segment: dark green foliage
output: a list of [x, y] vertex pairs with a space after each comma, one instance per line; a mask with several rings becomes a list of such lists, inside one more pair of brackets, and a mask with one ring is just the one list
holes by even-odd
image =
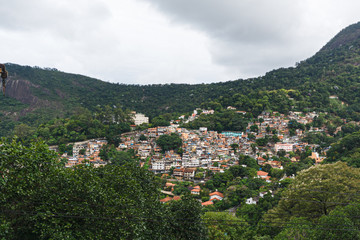
[[259, 200], [257, 204], [244, 204], [237, 210], [236, 215], [246, 220], [249, 224], [254, 225], [255, 225], [260, 221], [262, 217], [267, 211], [271, 209], [277, 205], [280, 199], [280, 194], [277, 194], [274, 196], [269, 192], [266, 193], [263, 198], [259, 198]]
[[280, 142], [280, 140], [278, 136], [277, 135], [273, 135], [269, 140], [271, 143], [275, 143]]
[[172, 193], [178, 196], [183, 195], [190, 194], [190, 190], [187, 188], [190, 186], [190, 182], [178, 182], [174, 188], [174, 191]]
[[288, 127], [291, 129], [298, 129], [305, 130], [305, 126], [304, 125], [299, 123], [295, 120], [290, 120], [288, 124]]
[[284, 172], [287, 176], [291, 176], [295, 175], [302, 170], [306, 169], [314, 165], [314, 160], [312, 159], [307, 158], [302, 160], [301, 160], [298, 162], [288, 162], [286, 163], [284, 168]]
[[261, 169], [261, 170], [269, 173], [272, 168], [271, 165], [268, 164], [264, 165]]
[[269, 140], [267, 136], [264, 138], [262, 138], [256, 139], [256, 144], [259, 146], [264, 147], [268, 144]]
[[310, 144], [316, 144], [320, 145], [321, 148], [327, 147], [332, 143], [335, 141], [334, 137], [327, 136], [325, 133], [309, 133], [301, 140]]
[[103, 145], [101, 149], [100, 150], [99, 156], [100, 156], [102, 160], [106, 161], [113, 165], [122, 166], [126, 164], [132, 164], [136, 165], [139, 161], [139, 160], [136, 156], [134, 150], [130, 149], [126, 151], [118, 151], [115, 147], [114, 145], [106, 144], [108, 145]]
[[249, 178], [245, 184], [249, 189], [254, 190], [258, 190], [260, 187], [265, 185], [265, 180], [260, 178]]
[[110, 160], [111, 164], [121, 166], [127, 164], [136, 164], [140, 161], [139, 160], [132, 151], [119, 151], [113, 150], [108, 154], [109, 156], [109, 162]]
[[275, 168], [271, 168], [269, 174], [272, 178], [273, 180], [275, 179], [280, 180], [284, 175], [285, 171], [280, 169]]
[[[290, 220], [290, 221], [286, 223], [283, 229], [274, 239], [277, 240], [289, 240], [296, 239], [300, 240], [315, 239], [330, 239], [328, 238], [317, 238], [316, 234], [314, 229], [316, 226], [306, 219], [301, 217], [295, 217]], [[324, 226], [319, 225], [320, 229], [321, 227], [326, 228], [326, 225]]]
[[227, 183], [231, 182], [234, 178], [234, 177], [230, 171], [226, 171], [223, 173], [216, 173], [212, 178], [213, 183], [214, 187], [218, 189], [218, 190], [222, 192], [226, 189], [227, 185]]
[[258, 128], [259, 130], [258, 125], [255, 124], [251, 126], [250, 127], [251, 132], [258, 132]]
[[[239, 80], [220, 83], [188, 85], [182, 84], [148, 85], [144, 86], [106, 83], [98, 80], [78, 75], [64, 73], [53, 69], [44, 69], [8, 64], [9, 78], [19, 81], [18, 86], [27, 85], [30, 90], [26, 92], [26, 98], [21, 98], [24, 104], [12, 99], [0, 108], [2, 124], [2, 134], [8, 134], [14, 127], [9, 122], [19, 119], [13, 115], [5, 114], [9, 108], [12, 113], [27, 109], [21, 113], [20, 121], [29, 125], [36, 126], [55, 117], [67, 117], [73, 114], [75, 109], [80, 106], [94, 111], [98, 105], [107, 105], [111, 106], [119, 104], [133, 110], [144, 113], [152, 118], [154, 125], [166, 125], [169, 119], [165, 116], [159, 118], [155, 117], [167, 113], [184, 113], [189, 112], [200, 106], [207, 109], [213, 109], [217, 112], [212, 116], [202, 116], [188, 127], [195, 128], [206, 126], [210, 129], [221, 131], [226, 130], [234, 130], [241, 131], [244, 127], [244, 119], [236, 117], [236, 111], [227, 112], [225, 109], [230, 105], [248, 113], [247, 117], [256, 116], [265, 110], [279, 111], [281, 113], [286, 113], [291, 110], [306, 111], [326, 111], [344, 118], [355, 120], [360, 120], [360, 99], [358, 94], [360, 87], [359, 79], [360, 71], [358, 64], [360, 60], [359, 34], [360, 22], [347, 28], [339, 34], [321, 50], [311, 58], [298, 63], [296, 67], [282, 68], [268, 72], [262, 77], [245, 80]], [[322, 119], [314, 120], [314, 126], [322, 125]], [[25, 99], [39, 99], [39, 105]], [[334, 99], [328, 99], [332, 95], [338, 96]]]
[[213, 114], [205, 115], [201, 114], [197, 119], [193, 121], [183, 125], [183, 127], [194, 129], [198, 129], [201, 127], [206, 127], [210, 130], [220, 131], [244, 131], [247, 125], [248, 118], [232, 110], [223, 110], [221, 109]]
[[175, 133], [171, 133], [170, 135], [164, 134], [166, 135], [161, 135], [157, 140], [156, 142], [161, 148], [163, 152], [171, 150], [177, 151], [181, 148], [182, 144], [182, 140], [179, 135]]
[[80, 165], [72, 169], [65, 168], [58, 160], [56, 153], [48, 150], [48, 146], [42, 143], [30, 143], [29, 147], [24, 146], [16, 141], [9, 141], [2, 139], [0, 146], [0, 170], [2, 174], [0, 185], [0, 236], [4, 239], [163, 239], [206, 239], [205, 227], [200, 215], [201, 206], [197, 200], [185, 197], [180, 201], [174, 201], [166, 205], [159, 203], [159, 195], [160, 181], [150, 172], [133, 164], [109, 164], [104, 167], [94, 168], [92, 166]]
[[289, 239], [312, 239], [316, 240], [327, 239], [331, 240], [344, 239], [360, 239], [359, 230], [359, 204], [354, 203], [354, 204], [343, 207], [342, 205], [338, 207], [329, 213], [329, 215], [325, 215], [320, 218], [318, 222], [313, 223], [305, 218], [301, 217], [294, 217], [286, 224], [284, 228], [274, 239], [280, 239], [278, 240]]
[[[69, 156], [72, 156], [73, 154], [73, 145], [71, 144], [65, 145], [67, 144], [60, 144], [58, 147], [59, 153], [62, 154], [66, 152]], [[82, 155], [84, 155], [86, 150], [84, 149], [82, 149], [78, 152]]]
[[231, 144], [230, 146], [236, 155], [237, 150], [239, 147], [240, 146], [236, 143]]
[[155, 117], [151, 122], [153, 127], [162, 126], [169, 126], [170, 124], [169, 120], [167, 120], [161, 117]]
[[207, 230], [204, 221], [201, 217], [201, 204], [196, 200], [190, 196], [183, 196], [180, 201], [172, 201], [165, 206], [166, 210], [166, 219], [164, 233], [165, 239], [179, 239], [200, 240], [207, 239]]
[[282, 198], [276, 208], [269, 211], [266, 216], [266, 221], [270, 222], [285, 222], [292, 217], [305, 217], [311, 221], [315, 221], [323, 215], [327, 215], [338, 206], [345, 206], [350, 204], [351, 202], [360, 200], [357, 194], [360, 188], [359, 174], [360, 175], [359, 169], [348, 167], [345, 163], [337, 162], [338, 163], [323, 165], [318, 165], [310, 168], [299, 173], [295, 179], [282, 194]]
[[86, 149], [81, 149], [79, 152], [80, 155], [84, 155], [86, 151]]
[[87, 109], [79, 109], [78, 114], [73, 116], [70, 118], [61, 119], [59, 118], [40, 125], [36, 130], [34, 130], [25, 124], [21, 124], [15, 127], [15, 134], [17, 135], [21, 134], [19, 137], [27, 142], [35, 138], [40, 138], [50, 145], [66, 144], [70, 142], [83, 141], [88, 139], [105, 137], [109, 144], [118, 145], [120, 141], [119, 134], [130, 131], [130, 118], [128, 112], [122, 110], [118, 108], [111, 108], [107, 106], [104, 109], [100, 108], [92, 115]]
[[356, 167], [360, 167], [360, 131], [349, 134], [336, 143], [331, 145], [330, 149], [327, 153], [326, 163], [329, 163], [341, 160], [348, 163], [348, 165]]
[[[360, 205], [357, 203], [355, 203], [344, 207], [340, 206], [335, 209], [328, 214], [330, 215], [322, 216], [319, 221], [319, 225], [316, 228], [315, 233], [316, 239], [359, 239], [360, 237], [359, 219], [360, 209]], [[328, 226], [327, 229], [322, 226]]]
[[246, 177], [250, 175], [250, 168], [246, 167], [238, 166], [240, 165], [237, 165], [230, 167], [229, 171], [232, 175], [234, 178], [239, 177], [244, 178], [242, 177]]
[[203, 218], [207, 225], [209, 233], [209, 238], [207, 239], [214, 240], [221, 239], [228, 240], [235, 239], [244, 240], [251, 239], [251, 233], [249, 230], [249, 224], [246, 223], [243, 218], [236, 217], [226, 212], [206, 212], [203, 217]]
[[359, 131], [360, 130], [360, 126], [359, 125], [355, 125], [355, 124], [350, 123], [348, 124], [347, 124], [343, 126], [342, 127], [341, 129], [344, 134], [348, 134]]
[[260, 166], [257, 164], [256, 160], [246, 155], [240, 155], [239, 158], [239, 165], [245, 165], [250, 168], [252, 168], [258, 170]]
[[141, 136], [139, 138], [140, 141], [147, 141], [148, 140], [146, 136], [143, 134], [141, 134]]

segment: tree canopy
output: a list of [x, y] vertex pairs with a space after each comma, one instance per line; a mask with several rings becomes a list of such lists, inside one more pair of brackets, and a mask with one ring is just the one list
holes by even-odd
[[[104, 167], [96, 168], [84, 164], [71, 169], [65, 168], [55, 153], [49, 150], [46, 144], [39, 142], [31, 142], [30, 146], [25, 146], [15, 140], [11, 141], [3, 139], [0, 143], [0, 169], [2, 176], [0, 180], [0, 236], [4, 239], [178, 239], [177, 226], [183, 227], [181, 231], [182, 236], [193, 236], [193, 238], [186, 237], [186, 239], [201, 239], [205, 237], [206, 233], [199, 214], [201, 206], [198, 202], [192, 199], [176, 202], [166, 205], [159, 203], [159, 190], [160, 184], [154, 174], [133, 164], [109, 164]], [[188, 219], [189, 226], [184, 226], [184, 219]], [[194, 232], [201, 233], [194, 236]]]
[[327, 215], [338, 206], [345, 206], [356, 200], [360, 200], [360, 196], [357, 194], [360, 190], [360, 170], [356, 168], [352, 168], [341, 162], [338, 162], [333, 164], [327, 164], [314, 166], [300, 172], [284, 192], [278, 206], [268, 212], [265, 216], [266, 221], [270, 223], [283, 222], [288, 220], [292, 217], [304, 217], [310, 220], [316, 219], [323, 215]]
[[170, 135], [166, 134], [162, 135], [158, 138], [156, 142], [161, 148], [163, 152], [170, 151], [168, 150], [173, 150], [177, 151], [181, 148], [182, 144], [182, 140], [179, 135], [175, 133], [171, 133]]
[[327, 153], [327, 157], [325, 162], [331, 163], [332, 162], [338, 161], [340, 160], [346, 162], [351, 166], [358, 167], [360, 167], [360, 131], [358, 131], [350, 134], [346, 136], [340, 140], [336, 143], [332, 144], [331, 147]]

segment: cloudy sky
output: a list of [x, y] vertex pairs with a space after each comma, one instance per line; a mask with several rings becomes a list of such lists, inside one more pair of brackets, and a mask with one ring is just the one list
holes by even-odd
[[226, 81], [263, 75], [274, 68], [293, 66], [297, 62], [312, 56], [336, 34], [345, 27], [359, 21], [360, 0], [224, 0], [101, 0], [0, 0], [0, 39], [1, 47], [0, 62], [9, 62], [25, 65], [56, 68], [62, 71], [81, 74], [107, 81], [132, 84], [173, 83], [204, 83]]

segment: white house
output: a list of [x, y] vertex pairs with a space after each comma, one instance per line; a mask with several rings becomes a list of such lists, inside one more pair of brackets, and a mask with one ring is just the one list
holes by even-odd
[[293, 151], [293, 148], [294, 144], [282, 143], [279, 143], [275, 144], [275, 152], [277, 152], [281, 150], [284, 150], [285, 152], [289, 152]]
[[210, 194], [209, 193], [210, 198], [209, 201], [216, 200], [222, 200], [224, 197], [225, 196], [221, 193], [217, 191], [215, 192], [214, 192]]
[[140, 125], [144, 123], [149, 123], [149, 118], [144, 115], [145, 114], [139, 113], [135, 113], [133, 118], [135, 125]]
[[246, 204], [257, 204], [258, 200], [258, 197], [253, 197], [255, 198], [250, 197], [252, 198], [248, 198], [246, 201]]

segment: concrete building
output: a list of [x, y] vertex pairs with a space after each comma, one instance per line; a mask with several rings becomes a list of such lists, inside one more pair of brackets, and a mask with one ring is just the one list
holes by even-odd
[[293, 148], [294, 144], [278, 143], [276, 144], [275, 145], [275, 152], [277, 152], [281, 150], [284, 150], [285, 152], [289, 152], [293, 151]]
[[135, 113], [133, 118], [135, 125], [140, 125], [144, 123], [148, 123], [147, 124], [149, 123], [149, 118], [144, 115], [145, 114], [139, 113]]

